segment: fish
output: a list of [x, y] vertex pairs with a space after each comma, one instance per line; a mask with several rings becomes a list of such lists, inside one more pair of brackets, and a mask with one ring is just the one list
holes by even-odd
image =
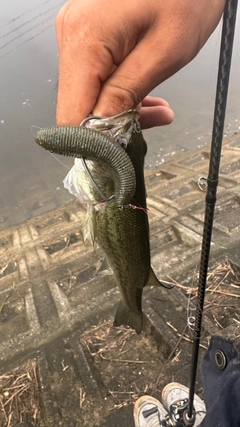
[[149, 235], [149, 226], [144, 175], [144, 162], [147, 150], [147, 145], [139, 125], [139, 112], [135, 110], [130, 110], [110, 118], [95, 121], [92, 127], [57, 126], [39, 130], [36, 136], [36, 142], [47, 150], [59, 154], [76, 157], [77, 166], [75, 176], [75, 183], [80, 195], [78, 199], [86, 201], [90, 207], [89, 215], [92, 241], [96, 241], [105, 254], [108, 264], [112, 271], [122, 296], [117, 309], [114, 321], [114, 326], [127, 325], [134, 329], [137, 333], [141, 333], [143, 327], [142, 294], [144, 286], [158, 286], [171, 287], [158, 280], [151, 266]]

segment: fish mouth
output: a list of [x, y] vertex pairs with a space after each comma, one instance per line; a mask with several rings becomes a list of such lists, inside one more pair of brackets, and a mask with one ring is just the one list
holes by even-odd
[[[105, 117], [91, 115], [82, 121], [80, 125], [88, 128], [96, 130], [106, 135], [113, 140], [119, 145], [126, 151], [128, 145], [132, 136], [133, 132], [141, 133], [140, 122], [139, 124], [140, 112], [136, 109], [130, 109], [123, 112], [113, 116], [103, 118]], [[110, 196], [106, 196], [100, 189], [97, 183], [97, 179], [94, 178], [88, 166], [88, 162], [83, 159], [75, 159], [75, 164], [79, 164], [80, 161], [83, 167], [88, 175], [90, 180], [101, 197], [103, 202], [108, 202], [114, 199], [114, 193]]]
[[140, 112], [136, 109], [130, 109], [116, 115], [109, 117], [90, 116], [83, 121], [81, 125], [100, 131], [105, 134], [114, 139], [122, 148], [126, 149], [130, 141], [133, 132], [141, 133], [141, 129], [139, 121], [140, 117]]

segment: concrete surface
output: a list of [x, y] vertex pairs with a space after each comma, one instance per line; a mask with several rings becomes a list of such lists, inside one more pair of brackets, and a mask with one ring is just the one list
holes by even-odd
[[[175, 284], [174, 290], [144, 289], [143, 307], [145, 315], [145, 327], [141, 336], [127, 328], [112, 328], [112, 321], [120, 296], [113, 277], [95, 275], [104, 256], [98, 248], [93, 249], [88, 241], [84, 244], [81, 230], [85, 214], [84, 208], [75, 200], [20, 224], [6, 229], [3, 224], [0, 234], [0, 401], [0, 426], [8, 426], [10, 413], [14, 413], [14, 406], [10, 407], [9, 392], [4, 389], [4, 379], [12, 372], [24, 372], [29, 361], [36, 361], [36, 414], [22, 415], [21, 422], [13, 414], [9, 426], [81, 426], [104, 427], [133, 426], [132, 402], [145, 393], [159, 397], [162, 386], [173, 380], [180, 381], [188, 385], [193, 332], [187, 320], [194, 316], [198, 270], [205, 203], [205, 193], [198, 189], [197, 178], [208, 175], [209, 150], [205, 147], [187, 152], [145, 173], [148, 199], [151, 239], [152, 264], [158, 277]], [[214, 225], [210, 270], [200, 358], [205, 353], [210, 337], [214, 333], [235, 337], [240, 334], [240, 312], [239, 308], [240, 286], [239, 264], [240, 244], [240, 134], [234, 134], [224, 140], [218, 196]], [[5, 207], [0, 214], [6, 220], [9, 214]], [[201, 383], [198, 376], [196, 388], [201, 395]]]

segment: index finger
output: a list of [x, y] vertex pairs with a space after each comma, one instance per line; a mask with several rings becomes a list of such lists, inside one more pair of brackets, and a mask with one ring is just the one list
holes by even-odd
[[56, 21], [56, 29], [59, 53], [59, 78], [57, 102], [57, 121], [58, 125], [77, 125], [92, 112], [101, 89], [102, 82], [104, 82], [111, 73], [113, 66], [113, 62], [110, 52], [106, 50], [102, 44], [96, 42], [93, 49], [92, 40], [87, 37], [85, 33], [92, 34], [91, 30], [85, 22], [83, 26], [77, 19], [78, 31], [76, 31], [75, 24], [72, 15], [70, 20], [67, 18], [72, 14], [71, 7], [67, 2], [63, 7], [58, 14]]

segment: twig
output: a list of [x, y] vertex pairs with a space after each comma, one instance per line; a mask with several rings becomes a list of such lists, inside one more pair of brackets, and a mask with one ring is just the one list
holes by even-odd
[[222, 329], [223, 329], [223, 326], [219, 323], [214, 314], [213, 313], [213, 318], [218, 326]]
[[57, 258], [59, 260], [66, 249], [69, 245], [70, 241], [70, 236], [68, 236], [68, 238], [66, 240], [66, 244], [62, 250], [58, 253]]
[[[172, 357], [175, 353], [175, 352], [177, 349], [183, 337], [183, 333], [184, 335], [187, 329], [188, 325], [185, 325], [185, 327], [182, 333], [182, 334], [178, 340], [174, 348], [170, 354], [167, 360], [168, 361], [170, 361]], [[175, 331], [175, 328], [174, 329]], [[177, 333], [177, 330], [176, 331]]]
[[2, 408], [6, 421], [8, 420], [8, 418], [3, 404], [2, 399], [1, 397], [0, 400], [0, 401]]
[[7, 427], [10, 427], [11, 423], [12, 416], [12, 412], [9, 416], [8, 421]]
[[2, 309], [3, 311], [4, 305], [5, 305], [7, 301], [10, 297], [15, 288], [15, 283], [13, 283], [12, 288], [10, 291], [5, 297], [2, 304], [1, 303], [0, 310], [0, 316], [2, 313]]
[[[171, 322], [166, 322], [166, 324], [172, 328], [180, 338], [185, 340], [191, 343], [193, 343], [192, 339], [185, 335], [179, 333], [175, 327], [172, 327], [174, 326], [169, 323]], [[205, 345], [200, 344], [200, 348], [201, 346], [202, 348], [207, 350], [207, 347], [203, 346]]]
[[81, 410], [83, 405], [83, 404], [85, 400], [86, 394], [85, 390], [81, 387], [80, 386], [79, 395], [79, 405]]
[[234, 294], [229, 292], [217, 290], [216, 291], [214, 290], [210, 292], [215, 293], [216, 293], [224, 295], [233, 297], [240, 298], [240, 295]]
[[135, 392], [131, 391], [126, 391], [122, 392], [118, 391], [110, 391], [110, 390], [108, 391], [112, 394], [122, 394], [120, 395], [125, 394], [135, 394]]
[[21, 393], [30, 387], [30, 384], [26, 384], [26, 385], [22, 387], [23, 388], [17, 391], [12, 395], [11, 396], [4, 404], [5, 407], [9, 402], [13, 400], [13, 399], [16, 395], [23, 394]]
[[228, 276], [230, 272], [231, 271], [227, 271], [225, 275], [224, 276], [216, 286], [214, 289], [215, 290], [210, 291], [210, 285], [209, 288], [206, 290], [208, 291], [212, 292], [210, 293], [216, 292], [217, 288], [221, 285]]
[[100, 356], [101, 356], [103, 360], [107, 360], [112, 362], [129, 363], [144, 364], [149, 362], [147, 361], [142, 361], [122, 359], [114, 359], [107, 357], [106, 357], [101, 354]]

